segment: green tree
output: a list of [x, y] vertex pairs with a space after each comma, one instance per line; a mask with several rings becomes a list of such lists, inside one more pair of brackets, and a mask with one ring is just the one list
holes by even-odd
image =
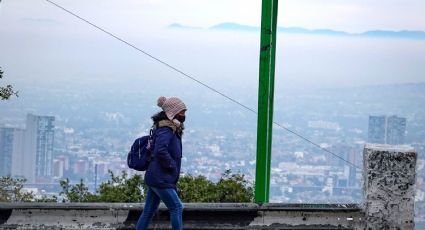
[[216, 202], [217, 200], [216, 187], [214, 183], [210, 181], [204, 176], [199, 176], [195, 177], [191, 175], [186, 175], [181, 177], [179, 181], [177, 186], [180, 199], [184, 202]]
[[67, 201], [72, 202], [95, 202], [97, 201], [97, 197], [88, 191], [88, 187], [84, 184], [83, 179], [80, 179], [80, 183], [79, 183], [75, 185], [71, 185], [69, 180], [67, 177], [67, 179], [60, 181], [60, 186], [62, 187], [62, 191], [59, 195], [65, 195]]
[[23, 188], [25, 181], [26, 183], [26, 179], [22, 178], [14, 178], [10, 176], [4, 176], [0, 178], [0, 202], [29, 202], [34, 200], [34, 194], [31, 192], [27, 192], [23, 191]]
[[[0, 85], [0, 99], [3, 100], [7, 100], [13, 95], [18, 96], [18, 92], [16, 91], [14, 91], [13, 87], [10, 85], [5, 86], [7, 87], [1, 87]], [[0, 66], [0, 79], [4, 78], [3, 77], [3, 72]]]
[[232, 174], [231, 170], [226, 170], [217, 183], [214, 183], [210, 181], [203, 176], [194, 177], [190, 175], [185, 175], [179, 180], [178, 191], [180, 197], [183, 202], [253, 202], [254, 194], [253, 188], [247, 180], [246, 180], [244, 175], [239, 173], [235, 174]]
[[146, 190], [142, 179], [140, 175], [135, 175], [129, 178], [125, 171], [122, 172], [121, 176], [114, 175], [112, 171], [109, 171], [111, 179], [106, 182], [101, 184], [98, 191], [99, 193], [98, 198], [100, 202], [142, 202], [145, 196], [144, 194]]
[[135, 175], [129, 178], [128, 175], [124, 170], [120, 176], [114, 175], [112, 171], [109, 171], [111, 178], [107, 181], [102, 183], [99, 187], [98, 194], [93, 194], [89, 192], [88, 187], [84, 183], [82, 178], [79, 183], [75, 185], [71, 185], [69, 179], [62, 180], [60, 183], [62, 190], [61, 195], [65, 195], [66, 199], [65, 201], [74, 202], [142, 202], [144, 199], [144, 191], [147, 191], [144, 188], [143, 181], [140, 175]]
[[[252, 202], [254, 195], [253, 189], [249, 182], [246, 180], [244, 175], [239, 173], [234, 174], [228, 169], [216, 184], [212, 182], [203, 176], [199, 176], [195, 177], [190, 175], [186, 175], [181, 177], [178, 184], [178, 192], [180, 197], [183, 202]], [[102, 183], [99, 187], [97, 195], [89, 192], [88, 188], [81, 179], [79, 184], [71, 185], [68, 178], [59, 182], [62, 188], [61, 194], [65, 195], [66, 201], [71, 202], [143, 202], [146, 196], [147, 188], [144, 184], [140, 175], [134, 175], [130, 178], [124, 170], [121, 175], [114, 175], [112, 171], [109, 171], [111, 179]]]
[[240, 173], [234, 174], [231, 173], [231, 170], [226, 170], [219, 181], [217, 182], [216, 187], [217, 185], [217, 190], [218, 202], [253, 202], [254, 198], [254, 190], [250, 183], [246, 180], [244, 175]]

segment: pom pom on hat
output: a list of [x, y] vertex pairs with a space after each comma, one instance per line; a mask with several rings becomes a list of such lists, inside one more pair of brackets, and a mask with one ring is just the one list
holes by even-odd
[[162, 108], [166, 100], [166, 97], [162, 96], [160, 97], [159, 97], [157, 101], [157, 105]]
[[160, 96], [157, 101], [157, 105], [162, 108], [169, 120], [173, 120], [175, 116], [175, 115], [184, 110], [187, 110], [186, 106], [182, 100], [176, 97], [171, 97], [167, 98], [163, 96]]

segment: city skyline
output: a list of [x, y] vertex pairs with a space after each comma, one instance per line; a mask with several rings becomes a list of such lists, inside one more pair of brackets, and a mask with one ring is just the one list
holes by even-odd
[[[297, 91], [286, 91], [285, 95], [278, 94], [276, 98], [275, 120], [334, 153], [355, 165], [350, 165], [333, 155], [325, 152], [280, 128], [273, 131], [271, 200], [278, 202], [289, 201], [319, 202], [330, 199], [336, 202], [350, 202], [361, 198], [361, 171], [353, 166], [362, 167], [361, 156], [362, 148], [368, 139], [368, 122], [369, 114], [384, 114], [388, 116], [409, 117], [407, 144], [413, 144], [421, 158], [423, 150], [422, 138], [423, 122], [421, 118], [424, 112], [421, 100], [410, 101], [410, 98], [422, 97], [424, 85], [399, 86], [397, 95], [393, 92], [394, 86], [381, 86], [381, 88], [360, 88], [353, 92], [337, 90]], [[125, 157], [131, 142], [148, 130], [151, 124], [149, 117], [159, 109], [153, 100], [149, 103], [138, 101], [137, 92], [130, 93], [125, 102], [119, 100], [125, 92], [118, 92], [116, 99], [101, 96], [93, 98], [89, 92], [78, 97], [67, 95], [57, 89], [37, 92], [39, 101], [28, 101], [37, 114], [51, 114], [55, 116], [55, 143], [53, 161], [52, 183], [48, 184], [59, 190], [58, 179], [69, 178], [75, 184], [82, 178], [89, 185], [90, 191], [94, 191], [95, 166], [98, 165], [98, 185], [109, 177], [108, 169], [118, 176], [124, 169], [130, 176], [136, 173], [126, 166]], [[186, 130], [184, 137], [183, 174], [202, 175], [213, 181], [218, 179], [226, 169], [245, 174], [249, 181], [254, 181], [255, 163], [256, 116], [222, 100], [217, 101], [215, 96], [188, 90], [184, 97], [189, 109]], [[19, 103], [7, 102], [8, 106], [3, 110], [0, 122], [9, 127], [22, 127], [26, 120], [19, 108], [27, 107], [25, 99]], [[61, 96], [66, 103], [55, 103], [55, 98]], [[240, 98], [245, 98], [251, 94], [248, 89]], [[39, 184], [33, 185], [46, 189], [53, 189]], [[92, 106], [86, 101], [92, 101], [98, 106]], [[278, 102], [285, 98], [284, 106]], [[153, 92], [145, 91], [147, 96]], [[349, 195], [342, 195], [349, 190]]]

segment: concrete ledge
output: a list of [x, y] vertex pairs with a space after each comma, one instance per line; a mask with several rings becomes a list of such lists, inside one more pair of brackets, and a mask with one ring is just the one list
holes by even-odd
[[[361, 209], [360, 205], [356, 204], [295, 204], [273, 203], [264, 204], [248, 203], [184, 203], [184, 209], [188, 211], [217, 210], [215, 211], [230, 210], [242, 210], [240, 209], [248, 210], [265, 211], [269, 210], [286, 211], [291, 210], [326, 211], [360, 211]], [[79, 210], [77, 209], [92, 210], [108, 210], [112, 209], [119, 210], [143, 210], [144, 203], [4, 203], [0, 202], [0, 210], [11, 209], [42, 209], [46, 210], [50, 209]], [[159, 209], [167, 209], [162, 203]]]
[[[271, 204], [259, 205], [251, 203], [185, 203], [184, 208], [184, 229], [306, 229], [364, 229], [364, 214], [359, 206], [355, 204]], [[55, 203], [0, 203], [0, 229], [133, 229], [143, 209], [143, 204], [133, 203]], [[162, 204], [151, 225], [151, 229], [171, 229], [169, 222], [169, 213]]]

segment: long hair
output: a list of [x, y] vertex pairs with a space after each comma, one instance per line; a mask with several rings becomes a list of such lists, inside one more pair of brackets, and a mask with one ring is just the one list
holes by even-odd
[[165, 120], [169, 120], [164, 111], [161, 111], [157, 113], [152, 116], [151, 118], [154, 123], [154, 125], [157, 125], [159, 121]]

